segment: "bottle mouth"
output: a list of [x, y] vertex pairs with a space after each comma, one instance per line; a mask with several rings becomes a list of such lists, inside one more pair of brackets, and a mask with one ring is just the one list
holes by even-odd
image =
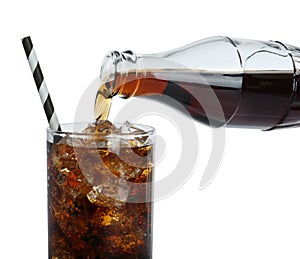
[[138, 59], [137, 55], [130, 50], [127, 50], [122, 52], [115, 51], [111, 51], [107, 53], [103, 60], [100, 73], [100, 79], [101, 85], [106, 85], [100, 89], [102, 96], [107, 98], [116, 95], [121, 85], [129, 71], [135, 71], [137, 67], [137, 59]]
[[[106, 86], [102, 89], [105, 89], [105, 93], [103, 92], [103, 96], [107, 97], [111, 97], [117, 93], [115, 93], [117, 82], [117, 76], [123, 76], [127, 74], [129, 70], [136, 70], [136, 64], [137, 58], [136, 54], [129, 50], [121, 52], [115, 51], [109, 52], [104, 58], [102, 64], [100, 74], [100, 80], [101, 84]], [[120, 82], [120, 77], [119, 80]]]
[[117, 64], [122, 60], [121, 55], [118, 51], [111, 51], [104, 57], [101, 68], [100, 75], [100, 81], [102, 85], [105, 84], [106, 86], [106, 92], [102, 94], [107, 95], [104, 97], [108, 97], [112, 95], [112, 92], [115, 85], [117, 69]]

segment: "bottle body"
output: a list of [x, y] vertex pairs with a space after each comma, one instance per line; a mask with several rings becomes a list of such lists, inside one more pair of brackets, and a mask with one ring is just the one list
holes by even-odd
[[101, 74], [101, 79], [106, 85], [100, 92], [107, 97], [116, 95], [126, 98], [134, 96], [147, 96], [169, 104], [180, 110], [185, 110], [196, 120], [208, 125], [215, 127], [225, 126], [230, 127], [256, 128], [265, 130], [296, 125], [300, 124], [299, 85], [300, 81], [299, 76], [300, 66], [297, 58], [300, 52], [297, 48], [277, 42], [264, 42], [248, 40], [232, 39], [225, 37], [214, 37], [199, 41], [175, 50], [152, 55], [136, 55], [130, 51], [120, 53], [116, 52], [110, 52], [103, 64]]

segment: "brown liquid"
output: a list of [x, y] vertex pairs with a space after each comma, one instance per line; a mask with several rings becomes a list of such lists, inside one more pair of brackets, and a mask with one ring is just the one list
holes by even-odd
[[[152, 182], [152, 164], [153, 149], [151, 145], [139, 147], [121, 147], [117, 155], [106, 148], [93, 148], [88, 145], [74, 147], [70, 138], [67, 143], [65, 138], [56, 144], [48, 143], [48, 183], [49, 259], [77, 259], [128, 258], [151, 258], [152, 248], [152, 202], [146, 202], [134, 203], [127, 200], [134, 201], [136, 197], [151, 196], [151, 186], [143, 184], [138, 184], [128, 189], [120, 187], [119, 177], [133, 183], [141, 183]], [[114, 199], [111, 195], [118, 195], [119, 199]], [[106, 192], [112, 194], [106, 196]], [[76, 141], [74, 146], [79, 145]]]
[[95, 114], [96, 118], [108, 114], [107, 110], [101, 108], [108, 107], [100, 103], [104, 97], [100, 98], [102, 92], [106, 93], [110, 85], [114, 83], [114, 92], [109, 98], [116, 94], [121, 97], [126, 98], [133, 96], [145, 96], [173, 106], [177, 110], [183, 111], [196, 120], [205, 124], [218, 127], [226, 124], [229, 127], [243, 127], [252, 128], [269, 129], [282, 122], [288, 112], [289, 105], [292, 101], [293, 89], [293, 74], [278, 73], [262, 74], [258, 73], [246, 74], [214, 73], [198, 73], [181, 70], [177, 71], [161, 70], [155, 71], [143, 71], [136, 73], [130, 73], [126, 76], [117, 75], [115, 81], [102, 85], [99, 90], [96, 103], [97, 111]]
[[105, 86], [106, 85], [102, 85], [97, 94], [94, 109], [94, 113], [96, 121], [103, 120], [107, 120], [108, 118], [109, 113], [112, 101], [110, 97], [104, 97], [104, 94], [103, 96], [102, 91]]

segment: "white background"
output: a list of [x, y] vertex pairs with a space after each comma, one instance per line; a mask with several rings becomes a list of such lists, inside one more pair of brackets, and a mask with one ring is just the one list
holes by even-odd
[[[45, 131], [47, 123], [21, 43], [21, 38], [31, 34], [60, 122], [71, 122], [81, 95], [98, 74], [103, 56], [109, 51], [130, 49], [139, 53], [153, 53], [178, 47], [202, 38], [218, 35], [265, 40], [278, 40], [300, 46], [299, 29], [299, 4], [295, 1], [270, 2], [254, 0], [246, 2], [229, 0], [225, 1], [106, 1], [21, 1], [11, 0], [0, 4], [0, 62], [1, 164], [1, 211], [0, 230], [1, 240], [0, 258], [47, 258], [46, 158]], [[181, 189], [172, 196], [155, 204], [154, 235], [154, 258], [200, 258], [207, 259], [228, 258], [232, 259], [251, 258], [300, 258], [300, 214], [299, 129], [293, 129], [269, 132], [254, 130], [227, 129], [226, 150], [217, 178], [204, 190], [200, 191], [198, 186], [206, 164], [211, 143], [211, 130], [197, 123], [200, 153], [193, 176]], [[176, 148], [168, 148], [167, 141], [166, 163], [157, 166], [156, 175], [160, 175], [172, 162], [169, 158], [178, 156]], [[154, 125], [161, 136], [168, 135], [162, 118], [147, 122]], [[123, 102], [116, 101], [112, 110], [116, 115]]]

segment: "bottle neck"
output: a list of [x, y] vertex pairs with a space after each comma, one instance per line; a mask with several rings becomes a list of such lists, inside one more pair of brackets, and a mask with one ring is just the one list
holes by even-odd
[[[141, 94], [140, 92], [147, 92], [151, 91], [148, 84], [153, 82], [150, 80], [164, 80], [166, 81], [174, 79], [178, 76], [177, 72], [181, 70], [190, 71], [190, 69], [177, 62], [167, 59], [161, 54], [136, 54], [131, 51], [126, 51], [122, 52], [112, 51], [107, 54], [103, 61], [100, 77], [102, 85], [102, 94], [106, 97], [111, 97], [117, 95], [124, 98], [128, 98], [136, 95], [137, 91]], [[156, 93], [158, 90], [152, 89], [152, 93]], [[146, 84], [144, 79], [149, 79]]]
[[[126, 98], [128, 98], [134, 94], [138, 87], [139, 78], [137, 71], [144, 69], [137, 55], [131, 51], [117, 52], [119, 51], [112, 51], [107, 54], [103, 61], [101, 69], [100, 77], [101, 83], [104, 87], [102, 87], [102, 94], [106, 97], [111, 97], [117, 95]], [[124, 88], [125, 84], [127, 89], [125, 92]]]

